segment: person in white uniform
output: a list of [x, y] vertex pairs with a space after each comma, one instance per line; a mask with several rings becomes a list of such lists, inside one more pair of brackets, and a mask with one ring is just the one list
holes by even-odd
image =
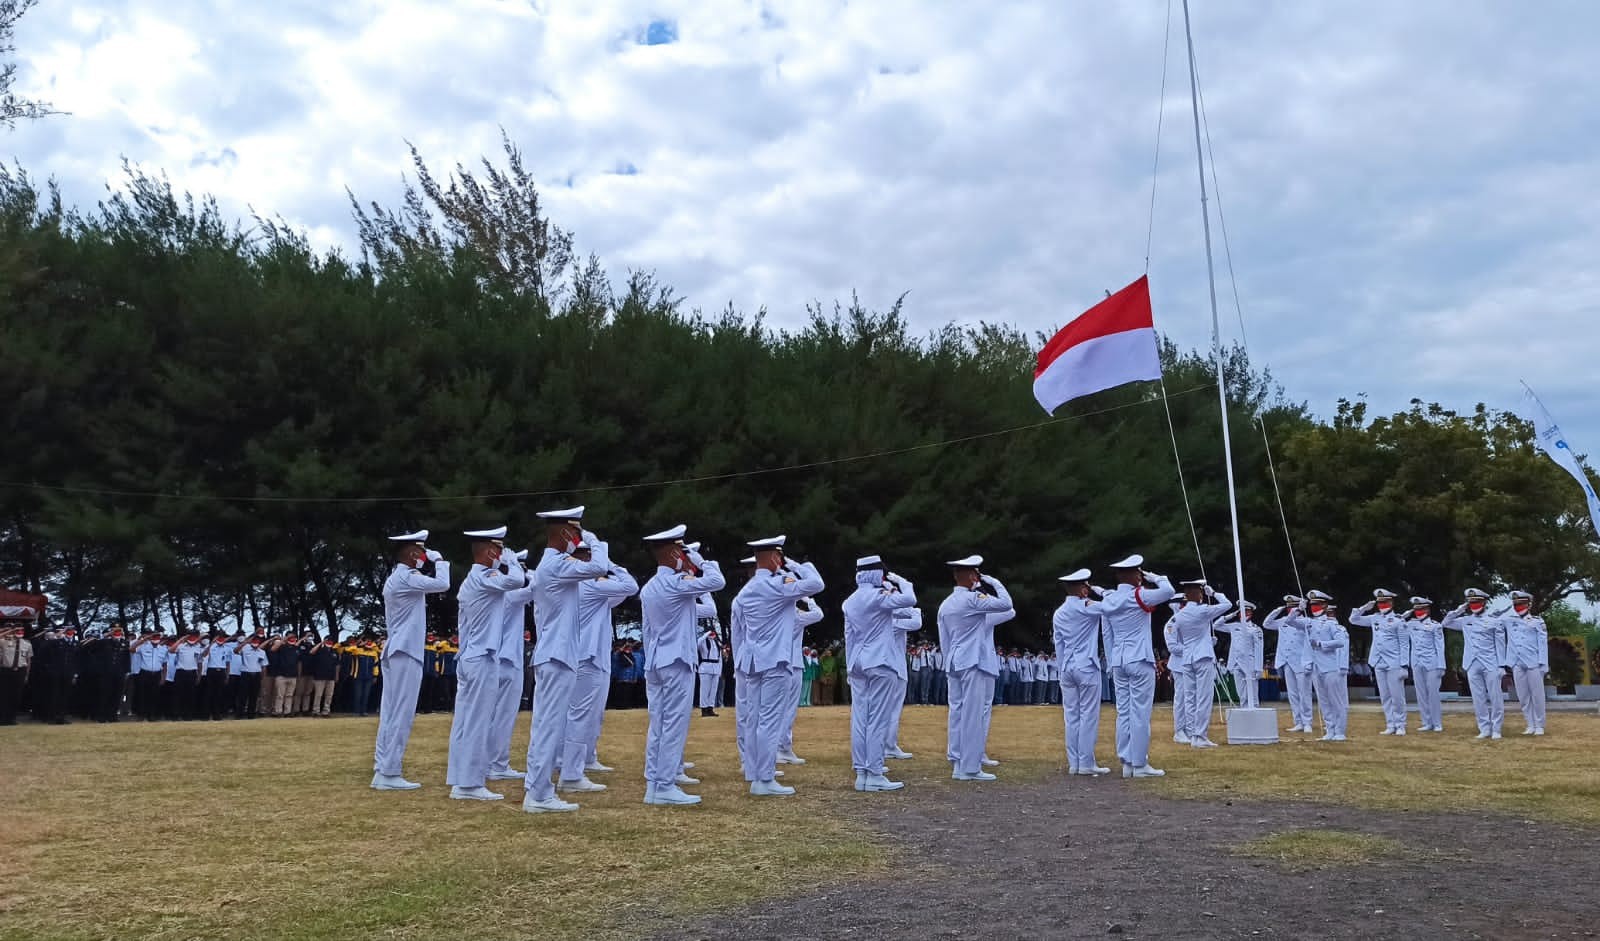
[[1408, 633], [1409, 662], [1417, 698], [1422, 732], [1443, 732], [1440, 683], [1445, 665], [1445, 649], [1442, 626], [1431, 617], [1432, 600], [1422, 596], [1410, 597], [1412, 612], [1405, 622]]
[[[892, 711], [886, 743], [885, 758], [905, 761], [915, 756], [901, 747], [899, 741], [900, 723], [910, 681], [910, 673], [901, 679], [901, 699]], [[894, 613], [894, 627], [897, 634], [898, 649], [905, 652], [909, 635], [921, 629], [923, 622], [921, 609], [913, 606], [897, 609]], [[886, 579], [900, 579], [900, 576], [888, 573]], [[902, 655], [902, 663], [909, 664], [910, 659]]]
[[999, 674], [999, 659], [993, 640], [994, 625], [1014, 614], [1013, 600], [999, 580], [981, 574], [982, 556], [975, 555], [949, 562], [956, 588], [941, 605], [936, 619], [942, 648], [946, 651], [951, 707], [947, 756], [954, 759], [953, 780], [986, 781], [997, 779], [995, 775], [982, 770], [996, 679]]
[[1289, 732], [1311, 732], [1313, 703], [1311, 650], [1306, 634], [1306, 623], [1301, 614], [1302, 599], [1293, 595], [1286, 595], [1281, 606], [1268, 613], [1262, 624], [1262, 629], [1276, 632], [1278, 636], [1275, 653], [1274, 665], [1283, 679], [1293, 724]]
[[697, 655], [698, 697], [702, 717], [715, 717], [716, 689], [720, 685], [722, 664], [720, 637], [715, 629], [708, 628], [701, 635], [697, 644]]
[[1167, 667], [1173, 682], [1173, 742], [1181, 744], [1190, 744], [1190, 738], [1186, 731], [1191, 722], [1190, 710], [1193, 700], [1192, 677], [1184, 668], [1185, 661], [1181, 644], [1177, 638], [1175, 618], [1184, 606], [1183, 599], [1169, 603], [1171, 614], [1163, 628], [1163, 640], [1167, 650]]
[[680, 525], [644, 538], [656, 560], [657, 570], [640, 592], [643, 652], [646, 658], [645, 676], [649, 716], [645, 754], [646, 804], [667, 806], [699, 804], [701, 797], [684, 793], [678, 782], [685, 781], [683, 756], [693, 701], [694, 668], [696, 661], [696, 598], [721, 589], [727, 584], [718, 564], [681, 544], [687, 527]]
[[1143, 572], [1143, 556], [1133, 555], [1110, 566], [1120, 582], [1115, 589], [1101, 592], [1100, 610], [1106, 630], [1106, 653], [1115, 692], [1117, 723], [1116, 744], [1123, 777], [1160, 777], [1165, 773], [1149, 764], [1150, 722], [1155, 690], [1155, 660], [1151, 638], [1151, 614], [1158, 606], [1171, 600], [1176, 592], [1167, 577]]
[[1349, 641], [1348, 632], [1339, 622], [1333, 606], [1313, 597], [1318, 593], [1308, 593], [1310, 615], [1308, 619], [1307, 641], [1311, 649], [1315, 695], [1322, 714], [1324, 729], [1323, 741], [1345, 741], [1348, 715], [1348, 689]]
[[1233, 677], [1240, 708], [1259, 709], [1259, 683], [1263, 662], [1263, 632], [1253, 621], [1255, 607], [1251, 602], [1241, 601], [1235, 612], [1218, 620], [1214, 626], [1216, 630], [1229, 633], [1231, 637], [1226, 667]]
[[[533, 572], [536, 639], [532, 661], [535, 673], [534, 697], [526, 762], [523, 809], [527, 813], [571, 812], [580, 806], [559, 797], [552, 776], [563, 755], [578, 753], [580, 762], [588, 748], [582, 729], [570, 723], [580, 663], [593, 653], [579, 622], [583, 584], [608, 573], [610, 566], [591, 557], [587, 562], [575, 554], [582, 544], [601, 545], [598, 538], [583, 528], [584, 506], [537, 513], [546, 525], [547, 544]], [[607, 788], [582, 776], [560, 782], [564, 791], [597, 792]], [[582, 767], [576, 760], [571, 767]]]
[[1091, 776], [1107, 774], [1111, 769], [1098, 765], [1094, 753], [1099, 729], [1102, 668], [1099, 647], [1102, 620], [1099, 603], [1091, 594], [1089, 569], [1082, 568], [1058, 579], [1064, 584], [1067, 596], [1052, 616], [1052, 632], [1056, 661], [1059, 665], [1059, 676], [1069, 774]]
[[503, 796], [484, 787], [490, 760], [487, 749], [488, 732], [499, 691], [500, 674], [497, 663], [497, 649], [503, 626], [504, 595], [525, 585], [525, 579], [520, 570], [514, 575], [502, 572], [499, 567], [506, 527], [494, 529], [467, 532], [474, 561], [458, 591], [458, 631], [460, 646], [457, 658], [457, 693], [451, 729], [447, 773], [451, 799], [502, 800]]
[[1174, 656], [1182, 654], [1182, 664], [1173, 670], [1175, 677], [1181, 669], [1187, 680], [1185, 687], [1190, 698], [1185, 714], [1187, 725], [1180, 729], [1189, 744], [1197, 749], [1217, 747], [1208, 737], [1209, 725], [1212, 717], [1217, 671], [1213, 624], [1234, 605], [1225, 595], [1212, 589], [1202, 578], [1183, 582], [1184, 604], [1170, 621]]
[[523, 587], [504, 593], [500, 638], [496, 646], [496, 668], [498, 672], [498, 686], [486, 742], [486, 751], [490, 761], [487, 780], [523, 780], [525, 773], [510, 767], [510, 752], [515, 723], [520, 707], [526, 662], [524, 638], [527, 608], [534, 598], [536, 586], [524, 564], [529, 553], [527, 549], [514, 552], [506, 551], [502, 553], [499, 567], [503, 573], [514, 576], [520, 574], [525, 580]]
[[1395, 593], [1381, 588], [1373, 591], [1373, 600], [1350, 615], [1350, 624], [1369, 628], [1373, 634], [1367, 662], [1373, 669], [1386, 722], [1385, 735], [1405, 735], [1407, 726], [1405, 684], [1405, 676], [1409, 658], [1409, 632], [1404, 618], [1394, 610]]
[[915, 609], [917, 599], [911, 582], [887, 572], [880, 556], [861, 557], [856, 563], [855, 590], [843, 604], [845, 650], [849, 651], [848, 680], [851, 690], [851, 753], [857, 791], [878, 792], [902, 789], [905, 783], [889, 780], [885, 764], [886, 746], [892, 737], [892, 723], [903, 702], [906, 678], [905, 633], [898, 628], [897, 613]]
[[1462, 632], [1464, 641], [1462, 664], [1468, 677], [1478, 731], [1477, 739], [1501, 739], [1504, 714], [1504, 694], [1500, 679], [1508, 660], [1504, 621], [1487, 613], [1488, 594], [1479, 589], [1467, 589], [1465, 602], [1444, 617], [1441, 628]]
[[[380, 790], [412, 790], [421, 785], [403, 778], [402, 763], [413, 725], [422, 672], [426, 631], [426, 596], [449, 589], [449, 566], [438, 552], [426, 549], [427, 529], [388, 538], [397, 545], [395, 567], [384, 583], [383, 594], [387, 639], [380, 656], [380, 667], [384, 680], [371, 787]], [[266, 655], [255, 646], [248, 665], [258, 678]]]
[[776, 760], [778, 764], [804, 765], [807, 761], [795, 753], [793, 738], [794, 728], [798, 715], [804, 671], [803, 635], [806, 629], [822, 620], [824, 613], [822, 607], [810, 596], [797, 600], [794, 634], [791, 643], [791, 657], [789, 685], [793, 694], [783, 721]]
[[794, 793], [794, 788], [776, 783], [776, 765], [780, 762], [798, 764], [791, 750], [785, 754], [781, 744], [798, 710], [799, 690], [795, 679], [797, 667], [802, 668], [798, 602], [821, 591], [825, 583], [813, 565], [785, 559], [783, 549], [787, 537], [776, 536], [747, 543], [755, 551], [756, 571], [736, 596], [730, 621], [737, 622], [733, 632], [742, 642], [735, 646], [734, 662], [740, 694], [737, 709], [747, 717], [738, 729], [745, 735], [740, 746], [744, 774], [753, 796], [781, 796]]
[[1525, 591], [1518, 590], [1511, 593], [1512, 613], [1504, 619], [1506, 633], [1508, 660], [1512, 668], [1517, 698], [1525, 723], [1524, 735], [1545, 735], [1545, 678], [1549, 671], [1548, 650], [1548, 632], [1544, 620], [1532, 612], [1533, 596]]
[[577, 646], [574, 687], [568, 712], [568, 725], [558, 765], [558, 791], [592, 789], [593, 781], [586, 783], [588, 772], [608, 772], [612, 769], [598, 762], [597, 745], [602, 729], [611, 672], [611, 653], [613, 642], [612, 610], [639, 591], [638, 583], [627, 570], [610, 559], [608, 544], [589, 533], [572, 554], [581, 562], [595, 562], [607, 567], [607, 573], [581, 582], [579, 589], [579, 640]]

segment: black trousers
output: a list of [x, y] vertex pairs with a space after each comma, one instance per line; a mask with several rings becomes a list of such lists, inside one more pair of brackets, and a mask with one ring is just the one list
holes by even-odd
[[175, 670], [171, 693], [171, 711], [174, 718], [183, 719], [192, 719], [199, 715], [197, 698], [199, 674], [197, 670], [180, 670]]
[[0, 668], [0, 725], [15, 724], [27, 671], [23, 669]]
[[62, 723], [66, 722], [66, 713], [72, 689], [72, 677], [63, 674], [47, 673], [40, 673], [36, 671], [30, 679], [30, 699], [36, 719], [42, 722]]
[[143, 670], [134, 676], [133, 706], [135, 714], [144, 719], [153, 721], [161, 716], [162, 710], [160, 685], [162, 676], [161, 670]]
[[96, 692], [95, 717], [98, 721], [109, 722], [117, 721], [127, 680], [126, 674], [101, 675]]
[[219, 720], [227, 714], [233, 704], [229, 685], [230, 676], [227, 668], [213, 668], [206, 671], [204, 685], [204, 714], [213, 720]]
[[241, 672], [234, 680], [234, 714], [241, 718], [254, 718], [258, 715], [262, 676], [261, 672]]

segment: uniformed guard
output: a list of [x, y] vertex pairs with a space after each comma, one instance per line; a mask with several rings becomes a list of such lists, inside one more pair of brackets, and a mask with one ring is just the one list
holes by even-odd
[[785, 752], [782, 741], [791, 731], [799, 700], [799, 676], [803, 674], [799, 601], [820, 592], [825, 584], [813, 565], [784, 558], [785, 535], [750, 541], [756, 560], [756, 573], [739, 591], [730, 614], [730, 626], [737, 622], [734, 655], [739, 686], [743, 689], [735, 712], [749, 716], [742, 725], [736, 722], [736, 730], [742, 730], [741, 755], [744, 774], [754, 796], [780, 796], [795, 793], [793, 788], [776, 783], [777, 763], [801, 764], [791, 747]]
[[1422, 596], [1412, 596], [1410, 600], [1412, 611], [1406, 621], [1408, 636], [1409, 662], [1417, 698], [1422, 732], [1443, 732], [1440, 683], [1445, 665], [1445, 648], [1441, 624], [1431, 617], [1432, 600]]
[[1545, 678], [1549, 671], [1548, 650], [1548, 633], [1544, 620], [1532, 612], [1533, 596], [1526, 591], [1516, 590], [1511, 593], [1513, 612], [1503, 620], [1506, 626], [1508, 660], [1512, 668], [1517, 698], [1525, 723], [1524, 735], [1542, 736], [1545, 732]]
[[505, 527], [464, 532], [471, 541], [472, 564], [458, 590], [458, 624], [461, 647], [457, 663], [458, 688], [456, 710], [452, 721], [446, 780], [451, 787], [450, 798], [468, 800], [501, 800], [504, 796], [485, 787], [490, 759], [486, 746], [489, 725], [499, 693], [500, 674], [496, 649], [502, 635], [504, 594], [524, 586], [526, 580], [520, 571], [514, 575], [500, 571], [499, 562], [504, 550]]
[[1098, 765], [1095, 753], [1099, 727], [1102, 665], [1099, 649], [1102, 624], [1100, 605], [1090, 585], [1091, 570], [1082, 568], [1059, 578], [1068, 594], [1052, 616], [1052, 634], [1059, 670], [1068, 774], [1090, 776], [1109, 774], [1110, 768]]
[[697, 596], [722, 589], [727, 584], [718, 564], [681, 544], [687, 528], [682, 525], [645, 537], [657, 564], [656, 572], [640, 591], [642, 637], [649, 716], [645, 757], [646, 803], [654, 805], [698, 805], [701, 797], [685, 793], [677, 783], [684, 770], [683, 751], [687, 736], [693, 693]]
[[1373, 593], [1374, 600], [1364, 605], [1350, 616], [1350, 624], [1369, 628], [1373, 634], [1367, 662], [1373, 668], [1386, 722], [1385, 735], [1405, 735], [1407, 726], [1405, 684], [1406, 669], [1409, 659], [1409, 632], [1404, 618], [1394, 610], [1395, 593], [1379, 587]]
[[887, 572], [880, 556], [861, 557], [856, 563], [855, 590], [843, 604], [845, 648], [850, 651], [848, 668], [851, 690], [851, 753], [857, 791], [878, 792], [902, 789], [905, 783], [889, 780], [885, 764], [886, 746], [893, 737], [892, 722], [903, 703], [905, 680], [904, 634], [896, 626], [897, 612], [915, 609], [917, 599], [911, 582]]
[[1218, 620], [1213, 627], [1231, 635], [1227, 665], [1234, 681], [1240, 707], [1253, 709], [1259, 707], [1259, 682], [1263, 665], [1263, 632], [1253, 621], [1255, 606], [1249, 601], [1240, 601], [1236, 611]]
[[1500, 679], [1508, 661], [1504, 621], [1487, 613], [1488, 593], [1471, 587], [1466, 593], [1466, 601], [1446, 615], [1441, 628], [1462, 632], [1464, 640], [1462, 663], [1468, 678], [1480, 739], [1501, 739], [1504, 714], [1504, 693]]
[[937, 623], [941, 646], [947, 653], [946, 667], [949, 679], [950, 717], [947, 733], [947, 757], [953, 761], [952, 779], [964, 781], [992, 781], [997, 776], [983, 770], [991, 709], [1000, 666], [994, 643], [994, 627], [1015, 614], [1011, 597], [999, 580], [982, 574], [983, 556], [973, 555], [947, 562], [956, 586], [938, 610]]
[[601, 734], [611, 671], [611, 652], [613, 637], [612, 610], [626, 599], [638, 593], [638, 583], [626, 569], [610, 558], [608, 544], [597, 539], [592, 543], [586, 538], [573, 554], [582, 562], [599, 562], [607, 567], [606, 574], [581, 582], [578, 621], [581, 633], [577, 652], [576, 676], [568, 718], [568, 728], [561, 758], [558, 790], [593, 790], [595, 784], [586, 777], [588, 772], [609, 772], [613, 770], [598, 761], [597, 744]]
[[1213, 590], [1203, 578], [1182, 582], [1185, 603], [1170, 621], [1174, 656], [1181, 652], [1182, 664], [1173, 671], [1181, 670], [1187, 678], [1185, 686], [1190, 699], [1185, 714], [1188, 725], [1181, 730], [1191, 746], [1197, 748], [1217, 747], [1208, 737], [1215, 692], [1217, 671], [1213, 624], [1232, 607], [1232, 603], [1223, 593]]
[[499, 567], [503, 573], [514, 577], [520, 574], [525, 581], [522, 587], [506, 592], [502, 603], [500, 635], [496, 645], [495, 662], [497, 689], [485, 745], [489, 761], [487, 781], [524, 780], [525, 773], [510, 766], [510, 753], [515, 721], [520, 710], [527, 658], [525, 654], [526, 611], [536, 594], [536, 585], [525, 565], [530, 550], [524, 550], [502, 553]]
[[1100, 611], [1105, 623], [1107, 655], [1115, 692], [1117, 719], [1117, 747], [1123, 778], [1164, 776], [1164, 771], [1150, 766], [1148, 758], [1151, 714], [1155, 685], [1155, 661], [1151, 638], [1151, 611], [1174, 597], [1176, 591], [1165, 576], [1145, 573], [1143, 556], [1135, 554], [1111, 566], [1119, 582], [1116, 588], [1102, 594]]
[[1331, 599], [1319, 592], [1308, 592], [1307, 642], [1311, 649], [1315, 695], [1322, 712], [1324, 731], [1321, 741], [1345, 741], [1348, 715], [1348, 685], [1349, 643], [1348, 632], [1339, 622]]
[[263, 673], [267, 664], [267, 652], [262, 648], [263, 636], [256, 634], [242, 640], [235, 648], [235, 659], [239, 666], [239, 674], [236, 687], [234, 709], [237, 717], [245, 719], [257, 719]]
[[[905, 760], [912, 759], [914, 755], [900, 747], [899, 732], [903, 707], [910, 698], [908, 692], [910, 677], [907, 673], [899, 678], [900, 695], [891, 715], [885, 753], [887, 759]], [[921, 629], [923, 622], [921, 609], [913, 606], [896, 610], [894, 614], [894, 626], [897, 637], [897, 649], [905, 650], [908, 646], [909, 635]], [[902, 657], [902, 667], [909, 663], [908, 658]], [[894, 579], [902, 579], [897, 574]]]
[[696, 670], [698, 681], [698, 697], [702, 717], [716, 717], [716, 692], [721, 679], [721, 641], [715, 628], [707, 627], [700, 636], [697, 646], [698, 661]]
[[1163, 628], [1163, 640], [1167, 648], [1166, 669], [1171, 678], [1173, 689], [1173, 739], [1175, 743], [1189, 744], [1190, 740], [1187, 729], [1191, 723], [1190, 711], [1193, 701], [1193, 692], [1191, 688], [1191, 675], [1185, 670], [1182, 646], [1177, 637], [1176, 615], [1185, 605], [1181, 597], [1168, 604], [1172, 613]]
[[1294, 595], [1286, 595], [1281, 606], [1268, 613], [1262, 624], [1262, 629], [1276, 632], [1278, 636], [1275, 653], [1274, 666], [1283, 678], [1293, 724], [1289, 732], [1312, 732], [1313, 702], [1311, 648], [1306, 634], [1307, 624], [1301, 613], [1302, 599]]
[[[537, 636], [534, 651], [535, 684], [523, 808], [528, 813], [566, 812], [578, 809], [578, 805], [558, 797], [552, 777], [564, 750], [582, 742], [581, 729], [568, 728], [579, 664], [588, 653], [580, 622], [582, 583], [606, 574], [609, 568], [602, 561], [580, 559], [574, 553], [584, 543], [598, 544], [598, 537], [583, 529], [584, 506], [537, 513], [546, 524], [547, 544], [533, 574], [535, 584], [534, 613]], [[606, 788], [581, 775], [575, 789], [601, 792]]]
[[[411, 790], [421, 786], [402, 777], [402, 764], [412, 727], [421, 681], [423, 642], [426, 632], [426, 596], [449, 589], [449, 565], [438, 552], [426, 549], [427, 529], [389, 537], [396, 562], [382, 590], [388, 640], [382, 652], [381, 667], [384, 679], [374, 754], [374, 775], [370, 787], [380, 790]], [[365, 712], [365, 703], [353, 703], [353, 711]]]

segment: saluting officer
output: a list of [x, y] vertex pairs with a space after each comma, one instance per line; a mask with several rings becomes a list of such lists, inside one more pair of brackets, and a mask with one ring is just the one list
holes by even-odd
[[1149, 765], [1150, 722], [1155, 690], [1155, 660], [1151, 637], [1151, 614], [1156, 607], [1171, 600], [1177, 592], [1165, 576], [1143, 572], [1143, 557], [1136, 554], [1111, 565], [1119, 582], [1116, 588], [1102, 594], [1100, 609], [1106, 629], [1107, 656], [1115, 691], [1117, 719], [1117, 748], [1123, 778], [1163, 776], [1165, 772]]
[[1504, 714], [1504, 694], [1500, 678], [1508, 662], [1504, 621], [1486, 612], [1489, 595], [1480, 589], [1468, 588], [1464, 603], [1445, 616], [1441, 626], [1446, 629], [1462, 632], [1464, 640], [1462, 663], [1468, 677], [1480, 739], [1501, 739]]
[[[402, 764], [412, 727], [421, 680], [423, 657], [422, 645], [426, 630], [426, 595], [449, 589], [449, 565], [438, 552], [426, 549], [428, 530], [421, 530], [388, 538], [395, 551], [395, 565], [382, 590], [388, 639], [381, 654], [381, 670], [384, 678], [374, 756], [374, 775], [370, 787], [381, 790], [410, 790], [421, 786], [402, 777]], [[365, 702], [354, 703], [355, 710], [365, 713]]]
[[1442, 627], [1431, 615], [1432, 600], [1422, 596], [1410, 597], [1412, 611], [1406, 622], [1408, 633], [1409, 659], [1417, 700], [1422, 732], [1443, 732], [1440, 683], [1445, 665], [1445, 650]]
[[1511, 593], [1513, 613], [1505, 619], [1509, 662], [1512, 667], [1517, 697], [1525, 722], [1524, 735], [1542, 736], [1545, 731], [1545, 676], [1549, 673], [1548, 634], [1544, 620], [1532, 612], [1533, 595], [1525, 591], [1518, 590]]
[[1373, 668], [1387, 727], [1381, 735], [1406, 735], [1405, 671], [1409, 658], [1409, 632], [1403, 617], [1396, 613], [1393, 606], [1394, 593], [1380, 587], [1373, 592], [1374, 599], [1352, 613], [1349, 623], [1371, 629], [1372, 636], [1367, 663]]

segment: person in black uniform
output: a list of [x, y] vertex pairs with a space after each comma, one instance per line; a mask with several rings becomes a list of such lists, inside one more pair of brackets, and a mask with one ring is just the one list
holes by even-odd
[[72, 693], [71, 713], [79, 719], [99, 721], [97, 705], [104, 682], [110, 653], [106, 640], [97, 628], [90, 628], [83, 633], [77, 652], [78, 670]]
[[34, 672], [30, 685], [31, 699], [35, 717], [38, 721], [53, 724], [68, 724], [66, 713], [77, 665], [77, 646], [76, 631], [70, 627], [58, 631], [47, 628], [40, 631], [34, 642], [35, 652]]
[[107, 643], [109, 662], [105, 686], [101, 689], [100, 714], [106, 722], [117, 722], [123, 712], [125, 695], [129, 688], [132, 661], [129, 642], [122, 624], [113, 623]]

